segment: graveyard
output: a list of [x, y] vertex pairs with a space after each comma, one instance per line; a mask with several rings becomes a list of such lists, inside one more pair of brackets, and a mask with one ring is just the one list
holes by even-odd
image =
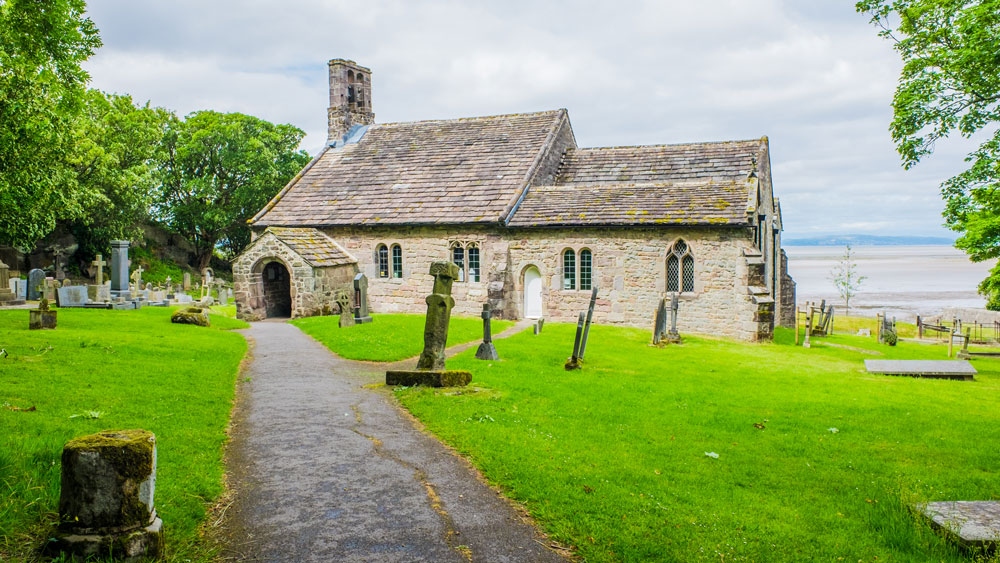
[[212, 551], [198, 537], [206, 512], [222, 491], [223, 454], [238, 369], [248, 347], [243, 337], [229, 330], [248, 326], [223, 314], [211, 314], [212, 328], [170, 324], [171, 308], [148, 307], [138, 310], [58, 309], [58, 329], [29, 332], [26, 309], [0, 310], [0, 330], [6, 355], [0, 358], [5, 391], [0, 399], [0, 474], [3, 492], [0, 496], [0, 559], [21, 561], [37, 559], [36, 549], [52, 531], [60, 492], [60, 454], [66, 441], [109, 428], [142, 428], [153, 432], [158, 438], [159, 464], [156, 498], [157, 509], [168, 521], [164, 531], [171, 556], [204, 560]]

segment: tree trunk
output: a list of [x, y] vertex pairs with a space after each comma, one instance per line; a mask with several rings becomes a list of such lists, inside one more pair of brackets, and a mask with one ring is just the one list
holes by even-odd
[[199, 253], [197, 259], [197, 265], [198, 273], [202, 271], [210, 265], [211, 259], [213, 255], [211, 248], [207, 250]]

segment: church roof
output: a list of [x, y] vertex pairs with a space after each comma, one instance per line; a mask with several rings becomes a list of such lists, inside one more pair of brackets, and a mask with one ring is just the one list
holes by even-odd
[[358, 140], [326, 149], [250, 222], [259, 226], [317, 226], [401, 224], [496, 223], [502, 220], [528, 183], [561, 124], [567, 117], [565, 110], [459, 119], [371, 125]]
[[508, 225], [516, 227], [568, 226], [577, 225], [631, 225], [681, 224], [692, 225], [742, 225], [747, 223], [747, 204], [750, 174], [756, 171], [757, 158], [766, 158], [766, 139], [688, 144], [575, 149], [567, 150], [561, 162], [553, 185], [531, 187]]
[[356, 263], [358, 261], [332, 239], [314, 228], [289, 228], [269, 227], [264, 233], [270, 232], [277, 238], [314, 267], [325, 267]]

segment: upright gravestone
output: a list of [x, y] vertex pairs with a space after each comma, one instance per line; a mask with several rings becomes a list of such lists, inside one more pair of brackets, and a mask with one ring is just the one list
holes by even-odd
[[350, 306], [350, 297], [348, 291], [345, 289], [338, 289], [335, 293], [335, 299], [339, 306], [339, 327], [343, 328], [344, 327], [354, 326], [354, 320], [353, 313]]
[[182, 287], [185, 292], [191, 290], [191, 274], [188, 272], [184, 272], [182, 280]]
[[65, 259], [64, 251], [61, 250], [54, 253], [54, 259], [55, 279], [60, 280], [60, 281], [65, 279], [64, 265]]
[[49, 302], [47, 298], [43, 296], [40, 301], [38, 308], [29, 310], [29, 330], [50, 329], [55, 329], [57, 326], [57, 311], [49, 309]]
[[666, 304], [665, 299], [661, 298], [656, 312], [654, 324], [653, 338], [652, 341], [653, 345], [660, 345], [666, 332]]
[[[354, 317], [354, 322], [358, 324], [373, 322], [368, 309], [368, 295], [367, 297], [368, 284], [367, 277], [362, 273], [358, 273], [354, 278], [353, 283], [355, 296]], [[449, 296], [450, 294], [450, 286], [449, 288]]]
[[57, 300], [58, 306], [62, 308], [71, 307], [84, 307], [90, 302], [88, 290], [88, 286], [65, 286], [57, 289]]
[[103, 258], [102, 254], [97, 254], [95, 260], [91, 264], [97, 268], [97, 271], [95, 279], [95, 285], [101, 286], [104, 282], [104, 267], [108, 265], [106, 261]]
[[671, 327], [667, 335], [667, 342], [672, 343], [681, 343], [681, 338], [677, 329], [677, 318], [679, 306], [679, 301], [678, 296], [675, 292], [671, 297], [671, 312], [670, 316], [671, 320]]
[[136, 429], [106, 431], [72, 440], [65, 444], [62, 454], [58, 533], [47, 549], [54, 553], [65, 553], [72, 557], [109, 556], [114, 560], [135, 560], [145, 557], [155, 558], [163, 552], [162, 520], [157, 516], [154, 506], [156, 459], [155, 437], [150, 431]]
[[111, 243], [112, 250], [111, 263], [111, 289], [113, 297], [121, 297], [127, 300], [131, 295], [129, 284], [129, 272], [130, 262], [128, 256], [129, 241], [121, 240], [113, 240]]
[[463, 371], [445, 371], [445, 351], [451, 311], [456, 303], [451, 295], [453, 281], [459, 277], [459, 266], [451, 262], [433, 262], [430, 268], [430, 273], [434, 278], [433, 293], [426, 298], [427, 308], [424, 333], [424, 348], [417, 365], [417, 369], [413, 371], [387, 371], [386, 376], [386, 385], [425, 385], [437, 387], [467, 385], [471, 379], [471, 373]]
[[481, 314], [483, 321], [483, 341], [478, 348], [475, 357], [481, 360], [498, 360], [499, 358], [492, 340], [491, 323], [491, 319], [492, 313], [489, 305], [487, 302], [483, 307], [483, 311]]
[[595, 285], [592, 290], [592, 293], [585, 322], [584, 330], [579, 352], [579, 358], [582, 360], [585, 356], [585, 352], [589, 336], [589, 332], [595, 307], [598, 290], [598, 287]]
[[42, 294], [45, 277], [44, 271], [36, 268], [29, 271], [28, 278], [27, 294], [28, 300], [33, 301], [39, 300]]
[[583, 335], [585, 320], [585, 315], [582, 311], [579, 315], [578, 323], [572, 356], [567, 361], [563, 367], [568, 371], [582, 368], [582, 360], [580, 356], [580, 352]]
[[0, 260], [0, 306], [7, 305], [18, 305], [23, 304], [23, 301], [19, 299], [15, 291], [10, 288], [9, 267]]

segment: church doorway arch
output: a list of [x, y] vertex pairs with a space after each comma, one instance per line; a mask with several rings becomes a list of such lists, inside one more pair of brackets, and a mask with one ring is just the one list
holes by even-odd
[[541, 275], [537, 267], [530, 266], [525, 269], [524, 273], [523, 294], [524, 318], [536, 319], [541, 318], [543, 313], [542, 300], [542, 280]]
[[265, 265], [262, 272], [263, 296], [266, 314], [267, 318], [278, 317], [291, 317], [292, 306], [291, 291], [291, 276], [284, 264], [278, 261], [272, 261]]

